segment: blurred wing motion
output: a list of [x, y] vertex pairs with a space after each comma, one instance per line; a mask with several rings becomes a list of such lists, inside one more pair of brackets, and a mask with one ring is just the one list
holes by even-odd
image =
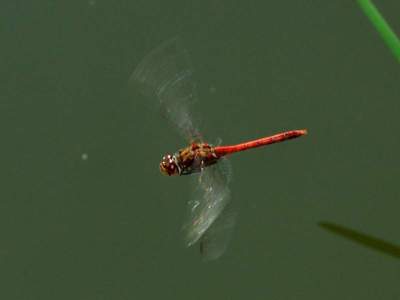
[[219, 257], [223, 255], [230, 241], [232, 235], [236, 220], [237, 214], [232, 208], [229, 202], [222, 212], [213, 223], [200, 239], [200, 251], [205, 261], [218, 259]]
[[[139, 91], [151, 99], [157, 99], [163, 115], [177, 128], [179, 132], [189, 143], [201, 139], [198, 129], [193, 123], [193, 119], [190, 113], [190, 107], [197, 99], [196, 87], [193, 77], [193, 73], [188, 53], [184, 48], [179, 38], [174, 38], [162, 44], [147, 55], [139, 64], [130, 77], [130, 82]], [[189, 247], [201, 239], [200, 250], [206, 259], [216, 259], [225, 251], [234, 222], [233, 213], [222, 213], [230, 199], [230, 192], [228, 186], [231, 174], [228, 162], [224, 159], [220, 159], [219, 164], [203, 169], [199, 176], [194, 176], [196, 183], [194, 195], [188, 203], [188, 210], [187, 219], [183, 227], [186, 243]]]
[[158, 99], [163, 115], [177, 128], [179, 132], [187, 141], [192, 142], [200, 137], [198, 130], [193, 124], [189, 109], [190, 105], [197, 99], [196, 86], [193, 77], [193, 73], [188, 53], [183, 46], [179, 38], [173, 38], [156, 48], [145, 57], [139, 64], [130, 77], [130, 82], [134, 84], [141, 92], [150, 98]]
[[188, 206], [187, 219], [183, 226], [185, 234], [185, 241], [188, 247], [192, 245], [204, 237], [200, 245], [202, 254], [208, 259], [217, 258], [223, 253], [229, 240], [229, 234], [224, 236], [234, 225], [232, 214], [224, 214], [223, 212], [230, 200], [230, 195], [229, 184], [231, 172], [229, 162], [225, 159], [221, 159], [218, 164], [205, 168], [198, 177], [195, 177], [196, 182], [196, 186], [193, 197], [188, 202]]

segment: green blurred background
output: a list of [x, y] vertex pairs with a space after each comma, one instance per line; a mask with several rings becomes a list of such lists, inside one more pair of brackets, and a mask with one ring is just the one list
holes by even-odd
[[[399, 246], [400, 175], [399, 102], [400, 67], [355, 1], [284, 1], [250, 2], [221, 0], [189, 1], [56, 1], [3, 1], [0, 5], [1, 24], [0, 97], [1, 146], [0, 235], [0, 299], [17, 299], [400, 299], [400, 258], [361, 245], [325, 230], [318, 222], [334, 223]], [[155, 46], [177, 34], [181, 37], [190, 53], [195, 70], [200, 99], [193, 108], [201, 121], [201, 128], [211, 142], [220, 136], [226, 144], [230, 144], [288, 129], [309, 128], [308, 137], [233, 156], [231, 160], [233, 166], [232, 199], [240, 207], [237, 226], [227, 253], [219, 261], [203, 263], [196, 247], [183, 247], [180, 227], [190, 191], [190, 178], [166, 178], [159, 175], [158, 164], [163, 153], [185, 146], [183, 141], [156, 111], [154, 103], [141, 96], [126, 93], [127, 80], [137, 63]], [[400, 34], [400, 1], [380, 0], [375, 3], [395, 31]]]

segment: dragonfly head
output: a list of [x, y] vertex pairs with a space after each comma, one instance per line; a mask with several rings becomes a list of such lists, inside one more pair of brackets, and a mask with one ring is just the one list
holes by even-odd
[[162, 161], [161, 161], [159, 166], [160, 168], [160, 172], [165, 175], [171, 176], [172, 175], [179, 175], [180, 173], [180, 169], [177, 163], [176, 159], [177, 158], [173, 155], [168, 154], [168, 155], [163, 156]]

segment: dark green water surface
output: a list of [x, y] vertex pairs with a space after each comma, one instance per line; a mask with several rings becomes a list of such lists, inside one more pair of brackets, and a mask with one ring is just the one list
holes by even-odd
[[[355, 1], [264, 1], [254, 2], [221, 0], [191, 1], [4, 1], [0, 5], [1, 24], [0, 69], [0, 177], [0, 300], [41, 299], [334, 299], [400, 299], [400, 156], [400, 67]], [[177, 34], [181, 37], [190, 53], [198, 85], [199, 101], [193, 106], [202, 130], [211, 143], [221, 137], [224, 143], [230, 144], [290, 129], [308, 128], [310, 134], [303, 138], [236, 155], [231, 159], [233, 174], [231, 186], [232, 200], [238, 207], [238, 220], [228, 251], [218, 261], [203, 263], [197, 247], [184, 248], [180, 229], [191, 186], [187, 177], [167, 178], [159, 174], [158, 163], [164, 153], [186, 145], [158, 113], [153, 103], [139, 94], [126, 93], [127, 80], [137, 63], [155, 46]], [[382, 0], [375, 3], [396, 32], [400, 34], [400, 1]]]

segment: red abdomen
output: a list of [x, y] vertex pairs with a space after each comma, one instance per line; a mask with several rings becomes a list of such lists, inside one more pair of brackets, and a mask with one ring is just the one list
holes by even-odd
[[306, 128], [301, 130], [293, 130], [280, 133], [270, 136], [250, 141], [235, 145], [227, 146], [218, 146], [214, 148], [214, 152], [218, 157], [225, 156], [225, 155], [250, 149], [263, 146], [270, 144], [281, 142], [286, 140], [296, 138], [307, 134]]

